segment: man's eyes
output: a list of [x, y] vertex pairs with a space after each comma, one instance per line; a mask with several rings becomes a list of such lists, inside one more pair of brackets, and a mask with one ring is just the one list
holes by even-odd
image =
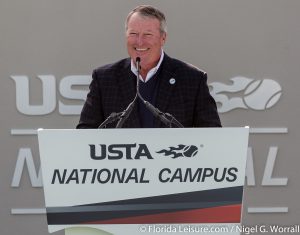
[[[134, 36], [138, 36], [139, 34], [134, 32], [130, 32], [129, 35]], [[154, 35], [150, 33], [146, 33], [142, 35], [145, 35], [143, 36], [150, 37]]]

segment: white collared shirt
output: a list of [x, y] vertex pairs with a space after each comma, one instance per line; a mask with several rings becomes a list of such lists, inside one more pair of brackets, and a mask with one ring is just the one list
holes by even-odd
[[[163, 60], [164, 56], [164, 52], [165, 51], [161, 50], [161, 54], [160, 59], [157, 65], [148, 72], [145, 81], [140, 74], [139, 78], [140, 80], [146, 83], [148, 81], [155, 75], [159, 68]], [[137, 77], [137, 69], [132, 59], [131, 60], [131, 70]]]

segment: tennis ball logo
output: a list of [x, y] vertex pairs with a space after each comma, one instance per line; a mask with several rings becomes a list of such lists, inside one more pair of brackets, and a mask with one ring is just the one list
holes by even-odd
[[194, 157], [198, 152], [198, 147], [197, 147], [194, 145], [186, 145], [180, 144], [176, 147], [169, 147], [169, 149], [163, 149], [159, 151], [157, 151], [157, 153], [161, 153], [165, 155], [166, 156], [172, 156], [172, 158], [185, 157]]
[[252, 109], [257, 110], [264, 110], [270, 108], [276, 104], [280, 98], [282, 93], [282, 89], [280, 85], [275, 81], [270, 79], [264, 79], [262, 80], [256, 80], [250, 83], [246, 88], [244, 94], [243, 100], [246, 106], [247, 106]]
[[183, 156], [188, 157], [193, 157], [198, 153], [198, 149], [197, 147], [193, 145], [188, 145], [190, 146], [186, 146], [183, 150]]

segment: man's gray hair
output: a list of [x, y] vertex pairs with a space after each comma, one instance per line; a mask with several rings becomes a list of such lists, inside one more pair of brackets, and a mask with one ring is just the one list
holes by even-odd
[[160, 32], [162, 33], [166, 33], [167, 31], [166, 19], [164, 13], [161, 12], [161, 11], [154, 7], [149, 5], [140, 5], [133, 9], [128, 15], [126, 19], [125, 26], [125, 30], [129, 29], [128, 28], [128, 23], [130, 19], [130, 18], [134, 13], [138, 13], [140, 16], [145, 17], [154, 18], [159, 20], [160, 24]]

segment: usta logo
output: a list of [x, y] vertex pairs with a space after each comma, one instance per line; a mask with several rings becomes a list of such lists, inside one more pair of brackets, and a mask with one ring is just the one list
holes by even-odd
[[[16, 88], [16, 106], [18, 111], [23, 114], [32, 116], [39, 115], [47, 115], [54, 111], [58, 105], [58, 110], [61, 115], [79, 115], [81, 111], [88, 92], [88, 86], [93, 78], [88, 75], [75, 75], [63, 77], [59, 82], [59, 93], [62, 99], [59, 99], [56, 94], [56, 78], [52, 75], [40, 75], [33, 79], [23, 75], [19, 76], [11, 76], [10, 78], [15, 82]], [[236, 109], [266, 110], [274, 106], [279, 100], [282, 93], [282, 87], [275, 81], [270, 79], [256, 80], [240, 76], [240, 77], [231, 78], [232, 84], [229, 85], [218, 82], [213, 82], [208, 85], [212, 88], [211, 93], [218, 105], [218, 112], [223, 113]], [[30, 94], [29, 83], [38, 81], [39, 79], [42, 84], [42, 94], [41, 101], [38, 105], [30, 104], [29, 98]], [[75, 101], [77, 104], [65, 104], [63, 100]], [[81, 100], [81, 104], [77, 103]]]

